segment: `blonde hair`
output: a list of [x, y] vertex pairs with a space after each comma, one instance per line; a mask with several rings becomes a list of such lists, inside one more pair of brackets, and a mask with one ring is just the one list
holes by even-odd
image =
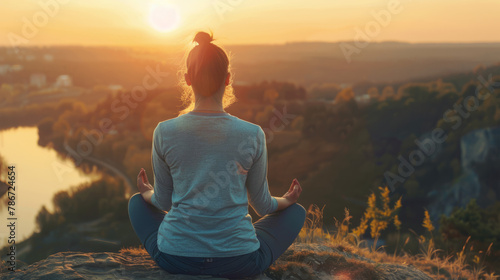
[[[195, 105], [195, 96], [193, 87], [197, 93], [203, 97], [214, 97], [215, 93], [222, 87], [230, 70], [230, 65], [228, 56], [225, 50], [219, 46], [212, 43], [214, 37], [205, 32], [198, 32], [192, 42], [199, 43], [191, 49], [185, 58], [185, 62], [182, 68], [179, 72], [179, 79], [182, 89], [181, 100], [183, 104], [184, 108], [179, 112], [179, 116], [189, 112], [193, 110]], [[227, 108], [237, 100], [234, 94], [232, 84], [232, 76], [231, 74], [230, 83], [225, 88], [222, 98], [222, 108]], [[188, 86], [183, 75], [186, 73], [191, 81], [191, 86]]]

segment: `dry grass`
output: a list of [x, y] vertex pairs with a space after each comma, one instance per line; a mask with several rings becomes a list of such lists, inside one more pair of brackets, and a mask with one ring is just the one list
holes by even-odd
[[[407, 253], [402, 249], [400, 253], [396, 254], [388, 254], [381, 250], [376, 250], [361, 245], [365, 242], [355, 234], [349, 233], [349, 222], [352, 218], [346, 209], [344, 221], [340, 222], [336, 220], [334, 222], [338, 231], [333, 233], [323, 230], [323, 218], [322, 216], [324, 208], [320, 208], [316, 205], [308, 207], [308, 212], [306, 222], [296, 241], [306, 243], [320, 243], [327, 244], [343, 252], [346, 251], [368, 259], [377, 263], [407, 265], [413, 266], [426, 273], [434, 279], [470, 279], [474, 280], [485, 279], [497, 279], [500, 277], [492, 273], [485, 272], [484, 267], [484, 256], [488, 255], [490, 250], [484, 253], [482, 259], [477, 255], [475, 255], [474, 266], [470, 266], [465, 262], [474, 253], [471, 249], [467, 247], [468, 239], [461, 251], [456, 254], [447, 256], [440, 256], [441, 250], [436, 248], [432, 236], [426, 240], [423, 236], [417, 237], [421, 246], [421, 253], [417, 255], [411, 255]], [[431, 230], [428, 221], [424, 221], [425, 227]], [[410, 240], [406, 239], [405, 245]]]
[[135, 247], [121, 248], [119, 252], [123, 254], [128, 254], [139, 255], [148, 254], [146, 250], [145, 250], [143, 246], [138, 246], [140, 247]]
[[359, 279], [374, 280], [379, 279], [378, 273], [373, 264], [353, 259], [346, 258], [341, 254], [330, 252], [298, 251], [291, 254], [286, 254], [277, 262], [269, 268], [268, 274], [275, 279], [317, 279], [317, 274], [336, 276], [335, 280], [342, 276], [350, 276], [345, 279]]
[[[334, 220], [335, 232], [328, 232], [323, 229], [324, 224], [323, 217], [324, 206], [321, 208], [316, 205], [312, 205], [308, 207], [306, 222], [294, 243], [301, 244], [323, 244], [334, 251], [311, 250], [305, 251], [289, 250], [282, 255], [274, 265], [269, 268], [269, 275], [275, 279], [310, 279], [315, 279], [319, 272], [328, 275], [333, 275], [340, 279], [345, 275], [351, 277], [345, 279], [379, 279], [384, 278], [383, 273], [401, 273], [401, 271], [394, 272], [388, 271], [386, 267], [414, 267], [424, 272], [433, 279], [468, 279], [477, 280], [482, 279], [489, 280], [498, 279], [500, 276], [484, 271], [484, 257], [490, 253], [491, 246], [486, 252], [482, 252], [482, 257], [468, 247], [469, 238], [465, 243], [461, 251], [453, 255], [442, 256], [442, 251], [436, 248], [432, 236], [433, 228], [429, 221], [424, 220], [423, 225], [428, 231], [428, 238], [414, 234], [420, 245], [421, 253], [417, 255], [411, 255], [403, 250], [411, 237], [408, 237], [399, 251], [388, 255], [383, 249], [365, 246], [365, 240], [360, 239], [359, 235], [352, 232], [349, 227], [352, 218], [346, 208], [343, 221]], [[147, 256], [147, 253], [143, 247], [122, 248], [119, 253]], [[470, 256], [474, 256], [474, 265], [468, 265], [466, 261]]]

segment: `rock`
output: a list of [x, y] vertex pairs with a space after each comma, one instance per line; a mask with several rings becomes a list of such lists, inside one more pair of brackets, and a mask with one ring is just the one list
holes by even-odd
[[328, 244], [315, 244], [295, 243], [271, 266], [267, 273], [271, 279], [294, 279], [298, 280], [335, 279], [341, 280], [346, 279], [361, 279], [366, 280], [375, 279], [400, 280], [398, 279], [429, 280], [433, 279], [429, 275], [412, 266], [389, 263], [380, 263], [355, 253], [349, 247], [326, 245]]
[[468, 170], [473, 168], [474, 163], [481, 163], [486, 161], [492, 156], [498, 158], [498, 153], [500, 149], [500, 127], [494, 128], [487, 128], [474, 130], [463, 136], [460, 143], [462, 168], [465, 170]]
[[[105, 280], [118, 279], [122, 280], [143, 279], [194, 280], [200, 279], [209, 280], [222, 280], [226, 278], [217, 278], [206, 276], [172, 275], [159, 268], [146, 251], [137, 249], [132, 251], [125, 251], [121, 253], [113, 253], [109, 252], [99, 253], [65, 252], [60, 252], [52, 255], [45, 259], [13, 273], [12, 272], [4, 273], [1, 279], [24, 280], [40, 279], [41, 280], [78, 280], [82, 279], [97, 280]], [[264, 275], [251, 279], [260, 280], [270, 280]]]
[[[349, 248], [324, 244], [316, 244], [294, 243], [264, 274], [251, 279], [256, 280], [291, 279], [303, 280], [314, 279], [386, 279], [390, 280], [407, 279], [419, 279], [424, 280], [431, 279], [427, 274], [412, 266], [389, 263], [378, 263], [368, 258], [352, 252]], [[117, 253], [106, 252], [101, 253], [61, 252], [52, 255], [41, 261], [20, 269], [14, 273], [10, 272], [1, 274], [2, 279], [25, 280], [39, 279], [56, 280], [73, 280], [82, 279], [101, 280], [122, 279], [126, 280], [139, 279], [170, 279], [174, 280], [223, 279], [206, 276], [172, 275], [160, 269], [144, 249], [127, 249]]]
[[486, 207], [496, 202], [500, 196], [500, 186], [499, 181], [500, 177], [497, 170], [500, 163], [500, 127], [494, 127], [474, 130], [463, 136], [460, 141], [462, 174], [451, 182], [445, 184], [429, 193], [429, 197], [432, 201], [428, 207], [432, 220], [436, 222], [440, 219], [441, 215], [449, 216], [455, 208], [464, 208], [473, 198], [482, 207]]

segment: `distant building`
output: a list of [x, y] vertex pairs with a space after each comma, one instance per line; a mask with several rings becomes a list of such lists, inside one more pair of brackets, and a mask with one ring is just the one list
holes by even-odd
[[249, 82], [237, 80], [238, 81], [234, 81], [233, 84], [239, 86], [247, 86], [252, 84]]
[[114, 85], [110, 85], [109, 84], [108, 89], [114, 92], [118, 91], [123, 90], [123, 86], [115, 84]]
[[35, 86], [39, 88], [44, 87], [46, 84], [46, 76], [43, 74], [32, 74], [30, 77], [30, 85]]
[[8, 71], [9, 73], [10, 67], [10, 65], [6, 64], [2, 64], [4, 65], [0, 65], [0, 75], [5, 75]]
[[72, 86], [72, 78], [68, 75], [60, 75], [56, 80], [54, 86], [58, 88], [64, 87], [68, 87]]
[[52, 62], [54, 60], [54, 56], [50, 54], [45, 54], [43, 57], [44, 60], [48, 62]]
[[36, 56], [34, 55], [29, 54], [31, 55], [26, 55], [25, 58], [26, 61], [32, 61], [36, 59]]
[[370, 99], [370, 95], [366, 94], [361, 95], [357, 96], [356, 95], [355, 99], [357, 103], [365, 103], [369, 102], [371, 98]]
[[10, 68], [10, 69], [12, 72], [16, 72], [20, 71], [24, 69], [23, 65], [15, 64], [17, 65], [12, 65]]

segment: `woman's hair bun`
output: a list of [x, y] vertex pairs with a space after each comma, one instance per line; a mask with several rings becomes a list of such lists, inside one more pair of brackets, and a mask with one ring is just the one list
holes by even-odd
[[203, 45], [211, 43], [213, 40], [213, 36], [205, 32], [198, 32], [193, 40], [193, 41], [198, 43], [199, 45]]

